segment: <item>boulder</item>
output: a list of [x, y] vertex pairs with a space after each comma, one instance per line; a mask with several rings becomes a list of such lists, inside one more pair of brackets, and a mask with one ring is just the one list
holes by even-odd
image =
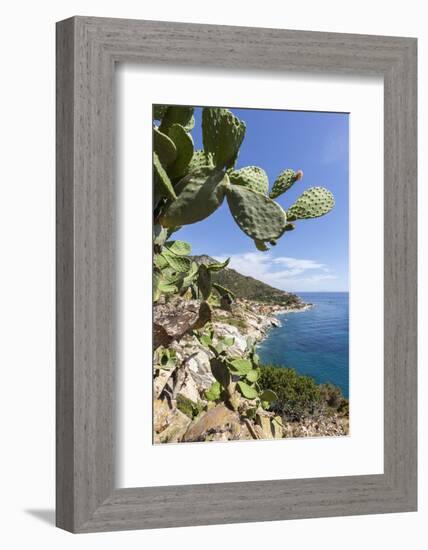
[[196, 404], [199, 402], [200, 398], [199, 390], [195, 381], [190, 373], [183, 367], [179, 370], [185, 374], [179, 387], [174, 388], [174, 397], [178, 397], [180, 396]]
[[215, 335], [218, 337], [230, 337], [234, 338], [234, 344], [228, 348], [229, 354], [232, 355], [242, 355], [247, 349], [247, 338], [241, 333], [237, 327], [224, 323], [217, 322], [215, 325]]
[[171, 407], [166, 400], [154, 400], [154, 443], [177, 443], [181, 440], [191, 421], [190, 418], [175, 407], [175, 402]]
[[257, 417], [257, 424], [261, 429], [262, 433], [261, 438], [264, 439], [273, 439], [274, 437], [271, 426], [271, 421], [269, 416], [263, 416], [258, 414]]
[[154, 397], [156, 398], [160, 397], [161, 394], [169, 380], [171, 376], [175, 370], [175, 367], [170, 369], [159, 369], [158, 374], [154, 377], [153, 384]]
[[177, 296], [175, 299], [167, 303], [156, 303], [153, 309], [154, 345], [155, 350], [160, 345], [166, 346], [172, 341], [180, 338], [189, 331], [204, 326], [211, 318], [211, 311], [209, 307], [206, 303], [200, 303], [196, 300], [185, 300]]
[[230, 410], [223, 404], [218, 404], [213, 408], [209, 409], [206, 413], [190, 425], [182, 440], [187, 442], [204, 441], [211, 441], [243, 439], [252, 439], [251, 435], [245, 423], [241, 421], [239, 415], [235, 412]]

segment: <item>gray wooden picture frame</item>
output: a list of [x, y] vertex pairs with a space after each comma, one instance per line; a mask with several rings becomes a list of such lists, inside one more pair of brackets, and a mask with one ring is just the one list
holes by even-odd
[[[57, 403], [56, 488], [57, 526], [73, 532], [85, 532], [279, 520], [300, 518], [413, 511], [417, 510], [417, 474], [416, 299], [417, 242], [416, 238], [417, 106], [417, 41], [413, 38], [356, 35], [132, 20], [74, 17], [57, 23]], [[384, 473], [378, 475], [118, 489], [114, 485], [115, 451], [114, 415], [115, 371], [115, 233], [114, 130], [114, 69], [117, 62], [201, 67], [205, 66], [252, 71], [334, 72], [341, 74], [382, 75], [384, 84]]]

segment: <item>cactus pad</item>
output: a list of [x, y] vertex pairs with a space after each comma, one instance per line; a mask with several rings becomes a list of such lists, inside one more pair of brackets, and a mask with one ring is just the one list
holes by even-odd
[[208, 299], [211, 293], [212, 287], [212, 281], [211, 274], [205, 265], [202, 263], [199, 267], [198, 278], [198, 286], [204, 300]]
[[168, 131], [168, 135], [175, 146], [177, 152], [175, 162], [168, 168], [168, 172], [171, 178], [175, 179], [181, 176], [185, 173], [188, 166], [193, 156], [194, 147], [191, 135], [179, 124], [172, 124]]
[[160, 161], [163, 166], [167, 167], [173, 163], [176, 159], [177, 155], [177, 149], [173, 141], [167, 135], [162, 133], [157, 128], [153, 128], [153, 148], [155, 152], [158, 156]]
[[268, 241], [279, 238], [283, 234], [287, 221], [285, 212], [279, 205], [269, 198], [244, 187], [237, 185], [231, 185], [227, 190], [227, 199], [232, 214], [239, 227], [251, 238], [258, 241]]
[[289, 209], [287, 212], [287, 216], [290, 222], [299, 219], [308, 219], [322, 216], [328, 213], [334, 206], [335, 202], [332, 193], [326, 189], [321, 187], [314, 187], [306, 190]]
[[231, 183], [244, 186], [256, 192], [266, 195], [268, 194], [269, 182], [266, 172], [262, 169], [256, 166], [249, 166], [232, 172], [229, 175]]
[[161, 124], [159, 130], [165, 133], [168, 133], [168, 129], [174, 124], [179, 124], [184, 127], [192, 124], [192, 120], [194, 111], [194, 107], [184, 106], [168, 106], [168, 107], [162, 118]]
[[174, 240], [176, 241], [166, 241], [165, 246], [169, 251], [178, 256], [186, 256], [190, 254], [191, 252], [191, 245], [188, 243], [184, 241], [178, 240]]
[[154, 192], [155, 202], [163, 197], [168, 197], [172, 199], [176, 199], [176, 195], [173, 187], [171, 182], [156, 153], [153, 154], [154, 170]]
[[188, 172], [192, 172], [201, 168], [205, 167], [209, 167], [213, 168], [214, 166], [212, 154], [207, 154], [202, 150], [197, 150], [193, 152], [193, 156], [187, 168]]
[[182, 179], [177, 185], [177, 191], [179, 194], [176, 200], [172, 202], [166, 211], [160, 218], [160, 223], [165, 227], [173, 227], [195, 223], [204, 219], [213, 213], [222, 204], [224, 197], [226, 188], [229, 184], [228, 177], [224, 172], [211, 168], [206, 167], [190, 174]]
[[175, 272], [184, 273], [188, 272], [191, 267], [191, 260], [184, 256], [178, 256], [171, 252], [166, 249], [160, 254], [163, 258]]
[[159, 105], [153, 105], [153, 119], [156, 120], [161, 120], [165, 114], [168, 108], [168, 106], [166, 105], [161, 105], [157, 104]]
[[202, 128], [204, 149], [206, 153], [212, 153], [215, 165], [219, 168], [229, 168], [233, 167], [236, 161], [240, 147], [244, 138], [246, 127], [244, 122], [239, 120], [232, 112], [227, 109], [219, 108], [204, 108], [202, 114]]
[[287, 169], [282, 172], [275, 181], [269, 196], [273, 199], [281, 195], [290, 189], [295, 182], [303, 178], [303, 171], [293, 172], [295, 171], [291, 169]]

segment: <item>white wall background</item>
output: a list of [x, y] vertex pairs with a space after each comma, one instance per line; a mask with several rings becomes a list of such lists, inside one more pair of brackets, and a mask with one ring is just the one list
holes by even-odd
[[[427, 217], [423, 215], [428, 193], [427, 189], [428, 105], [425, 100], [428, 94], [428, 29], [425, 22], [424, 3], [419, 0], [408, 0], [405, 5], [386, 1], [353, 0], [348, 3], [338, 0], [287, 2], [264, 1], [260, 4], [242, 0], [217, 0], [212, 4], [196, 0], [155, 2], [99, 0], [40, 1], [36, 2], [16, 0], [3, 5], [0, 36], [2, 57], [0, 95], [1, 174], [0, 221], [1, 257], [0, 312], [0, 361], [3, 377], [0, 400], [1, 448], [0, 540], [4, 548], [34, 547], [43, 549], [162, 548], [172, 546], [178, 550], [198, 545], [208, 549], [233, 546], [280, 546], [302, 549], [328, 549], [339, 545], [348, 549], [387, 547], [391, 550], [422, 547], [426, 534], [428, 488], [426, 470], [420, 470], [420, 509], [419, 513], [206, 527], [72, 536], [53, 527], [54, 486], [54, 92], [54, 22], [74, 14], [313, 30], [415, 36], [419, 37], [419, 105], [420, 144], [419, 165], [421, 218], [420, 243], [427, 230]], [[420, 465], [428, 462], [426, 421], [428, 408], [425, 396], [428, 377], [426, 372], [427, 350], [420, 348]], [[428, 277], [426, 250], [420, 251], [421, 281]], [[427, 332], [427, 315], [420, 307], [420, 335]], [[427, 302], [426, 287], [420, 286], [421, 305]]]

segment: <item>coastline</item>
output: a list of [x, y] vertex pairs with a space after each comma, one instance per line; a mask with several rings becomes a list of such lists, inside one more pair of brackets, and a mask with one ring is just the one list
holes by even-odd
[[[214, 404], [207, 402], [206, 393], [215, 381], [210, 362], [214, 356], [212, 351], [199, 341], [200, 329], [197, 325], [201, 303], [197, 300], [186, 300], [178, 297], [167, 303], [159, 303], [154, 309], [154, 333], [160, 347], [155, 346], [153, 366], [153, 435], [155, 444], [200, 441], [225, 441], [233, 439], [260, 439], [327, 436], [342, 436], [348, 434], [349, 420], [334, 409], [328, 412], [306, 414], [298, 419], [286, 416], [278, 416], [279, 412], [261, 411], [261, 425], [241, 416], [238, 412], [230, 410], [224, 403]], [[253, 346], [263, 341], [268, 335], [271, 329], [282, 326], [279, 315], [306, 311], [314, 306], [293, 295], [293, 303], [289, 305], [269, 304], [238, 298], [229, 309], [212, 308], [209, 324], [214, 343], [228, 337], [233, 343], [227, 347], [229, 354], [234, 357], [247, 358]], [[161, 355], [165, 349], [174, 357], [173, 364], [167, 368], [161, 366]], [[280, 378], [287, 369], [278, 368]], [[282, 427], [272, 423], [275, 417]], [[324, 404], [330, 398], [324, 393]], [[295, 380], [301, 376], [296, 372]]]

